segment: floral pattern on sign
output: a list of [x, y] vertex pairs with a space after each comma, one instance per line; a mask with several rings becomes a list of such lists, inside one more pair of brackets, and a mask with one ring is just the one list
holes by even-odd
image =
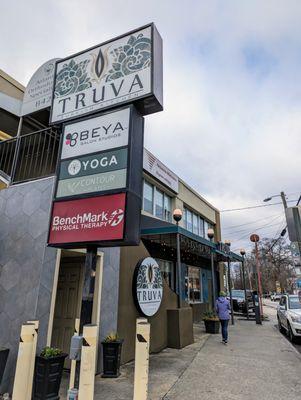
[[151, 62], [151, 40], [143, 36], [143, 34], [139, 34], [138, 36], [131, 35], [126, 44], [118, 47], [110, 51], [110, 57], [113, 57], [112, 68], [106, 73], [105, 78], [106, 82], [114, 80], [128, 75], [137, 72], [150, 66]]
[[150, 288], [155, 289], [162, 289], [163, 285], [162, 275], [159, 267], [155, 265], [151, 264], [141, 264], [137, 277], [137, 289], [146, 289]]
[[62, 70], [57, 74], [55, 86], [55, 92], [54, 94], [56, 98], [70, 94], [76, 93], [91, 87], [92, 85], [90, 78], [89, 78], [86, 70], [90, 60], [86, 60], [76, 63], [73, 59], [68, 63], [64, 64]]

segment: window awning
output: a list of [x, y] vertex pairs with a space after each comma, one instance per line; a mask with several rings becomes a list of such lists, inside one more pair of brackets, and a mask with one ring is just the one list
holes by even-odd
[[154, 218], [142, 215], [141, 226], [141, 232], [142, 238], [150, 240], [156, 243], [161, 243], [174, 248], [176, 247], [176, 234], [180, 233], [181, 250], [188, 251], [201, 257], [209, 258], [212, 250], [216, 255], [218, 261], [227, 261], [230, 257], [230, 261], [235, 261], [242, 262], [242, 257], [232, 252], [228, 254], [222, 251], [217, 248], [218, 244], [201, 237], [181, 227], [171, 223]]

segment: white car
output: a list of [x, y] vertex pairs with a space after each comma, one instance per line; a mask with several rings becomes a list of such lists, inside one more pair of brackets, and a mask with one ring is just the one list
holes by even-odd
[[281, 298], [281, 294], [277, 293], [273, 293], [275, 294], [272, 294], [270, 298], [271, 298], [272, 301], [276, 301], [275, 302], [280, 300]]
[[282, 295], [279, 304], [277, 308], [277, 313], [278, 325], [280, 332], [286, 332], [291, 342], [295, 342], [297, 337], [301, 337], [301, 299], [296, 295]]

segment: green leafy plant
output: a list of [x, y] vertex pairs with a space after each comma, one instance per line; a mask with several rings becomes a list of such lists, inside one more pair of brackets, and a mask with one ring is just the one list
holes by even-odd
[[206, 321], [206, 320], [209, 321], [219, 321], [219, 319], [215, 312], [211, 311], [206, 311], [203, 316], [203, 320]]
[[105, 343], [106, 341], [106, 343], [119, 341], [119, 337], [117, 332], [110, 332], [106, 337], [104, 340]]
[[43, 357], [48, 358], [55, 357], [61, 355], [63, 353], [62, 350], [58, 349], [59, 348], [45, 347], [42, 351], [40, 355]]

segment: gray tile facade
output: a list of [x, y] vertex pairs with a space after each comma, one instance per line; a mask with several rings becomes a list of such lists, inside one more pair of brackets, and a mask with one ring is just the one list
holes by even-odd
[[[11, 349], [0, 392], [11, 391], [13, 382], [21, 325], [28, 320], [35, 319], [40, 320], [40, 326], [38, 340], [38, 351], [46, 345], [48, 323], [56, 260], [57, 250], [46, 246], [49, 216], [54, 182], [54, 177], [13, 186], [0, 191], [0, 345]], [[119, 248], [101, 249], [105, 253], [101, 310], [100, 341], [110, 332], [117, 329], [118, 299], [120, 252]]]
[[57, 250], [45, 248], [47, 236], [48, 223], [54, 179], [50, 178], [13, 186], [0, 192], [0, 333], [0, 345], [11, 349], [0, 392], [11, 389], [13, 380], [21, 325], [29, 319], [41, 319], [40, 346], [45, 345], [48, 322], [56, 255]]

